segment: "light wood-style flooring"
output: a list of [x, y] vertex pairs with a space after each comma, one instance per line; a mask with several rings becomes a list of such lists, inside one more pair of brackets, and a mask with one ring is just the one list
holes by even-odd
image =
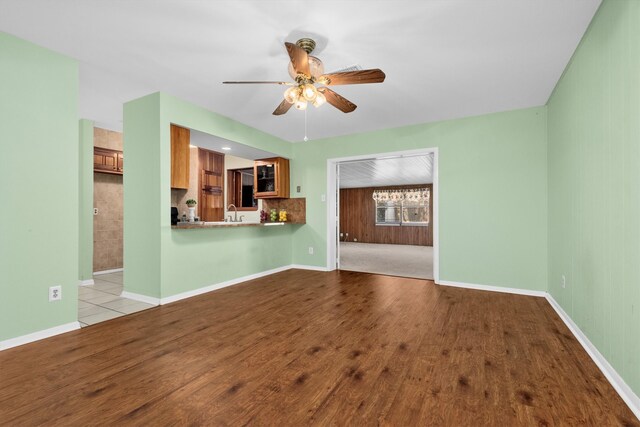
[[498, 426], [539, 425], [640, 425], [545, 299], [438, 286], [429, 281], [350, 272], [319, 272], [291, 270], [109, 321], [49, 339], [0, 352], [0, 425], [119, 425], [293, 425]]

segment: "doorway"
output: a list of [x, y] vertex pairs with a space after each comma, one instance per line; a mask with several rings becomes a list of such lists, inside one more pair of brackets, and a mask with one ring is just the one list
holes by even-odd
[[437, 149], [428, 149], [403, 152], [335, 159], [328, 160], [328, 242], [327, 261], [329, 269], [349, 270], [438, 281], [438, 212]]
[[93, 254], [92, 265], [93, 277], [81, 285], [78, 291], [78, 322], [84, 327], [153, 307], [153, 305], [122, 296], [124, 279], [123, 262], [123, 215], [124, 211], [123, 192], [123, 179], [125, 171], [123, 148], [123, 133], [94, 126], [93, 131], [93, 178], [91, 182], [93, 194]]

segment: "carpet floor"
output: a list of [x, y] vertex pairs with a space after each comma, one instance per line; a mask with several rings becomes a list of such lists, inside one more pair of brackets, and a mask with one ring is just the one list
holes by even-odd
[[340, 242], [340, 269], [344, 270], [364, 272], [405, 277], [433, 280], [433, 247], [429, 246], [378, 244], [347, 242]]

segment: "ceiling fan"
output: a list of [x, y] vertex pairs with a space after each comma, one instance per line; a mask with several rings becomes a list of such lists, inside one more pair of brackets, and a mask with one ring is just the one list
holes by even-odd
[[[285, 42], [285, 46], [290, 58], [289, 74], [296, 82], [268, 81], [225, 81], [224, 84], [274, 84], [290, 86], [284, 93], [284, 99], [277, 108], [273, 111], [273, 115], [283, 115], [293, 106], [300, 110], [305, 110], [309, 102], [316, 107], [329, 103], [346, 114], [353, 111], [358, 107], [326, 86], [354, 84], [381, 83], [385, 80], [385, 73], [379, 69], [374, 69], [340, 72], [324, 74], [324, 67], [321, 60], [309, 54], [315, 49], [316, 44], [314, 40], [309, 38], [303, 38], [294, 43]], [[322, 87], [316, 87], [317, 83]]]

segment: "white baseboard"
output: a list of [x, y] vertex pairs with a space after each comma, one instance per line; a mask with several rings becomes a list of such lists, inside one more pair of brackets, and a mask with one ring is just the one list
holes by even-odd
[[80, 325], [78, 321], [68, 323], [32, 333], [9, 339], [0, 342], [0, 351], [26, 344], [43, 339], [75, 330], [80, 329]]
[[435, 284], [440, 285], [470, 289], [487, 291], [498, 292], [521, 295], [540, 297], [544, 297], [548, 294], [544, 291], [528, 290], [524, 289], [512, 288], [495, 286], [485, 285], [473, 284], [458, 282], [440, 280]]
[[604, 375], [635, 415], [640, 420], [640, 399], [626, 383], [613, 367], [599, 351], [571, 318], [555, 300], [552, 295], [547, 293], [546, 298], [549, 303], [570, 330]]
[[93, 279], [90, 279], [86, 280], [81, 280], [79, 285], [82, 286], [87, 286], [94, 285], [95, 283]]
[[325, 272], [330, 271], [325, 267], [312, 266], [306, 265], [297, 264], [293, 264], [288, 267], [294, 269], [299, 269], [317, 271], [321, 271]]
[[220, 289], [280, 272], [294, 268], [318, 271], [327, 271], [325, 267], [310, 266], [293, 264], [245, 276], [214, 284], [162, 298], [157, 298], [125, 291], [122, 292], [121, 296], [130, 299], [155, 305], [162, 305], [167, 304], [192, 297]]
[[166, 297], [161, 299], [159, 303], [163, 305], [174, 302], [223, 288], [244, 282], [291, 269], [290, 265], [280, 267], [273, 269], [249, 275], [214, 284]]
[[123, 291], [120, 295], [121, 297], [149, 304], [155, 305], [159, 305], [161, 302], [160, 298], [148, 296], [142, 294], [132, 293], [134, 292]]
[[123, 268], [115, 268], [117, 269], [112, 269], [99, 271], [93, 272], [93, 275], [101, 275], [113, 273], [122, 272], [123, 270]]

